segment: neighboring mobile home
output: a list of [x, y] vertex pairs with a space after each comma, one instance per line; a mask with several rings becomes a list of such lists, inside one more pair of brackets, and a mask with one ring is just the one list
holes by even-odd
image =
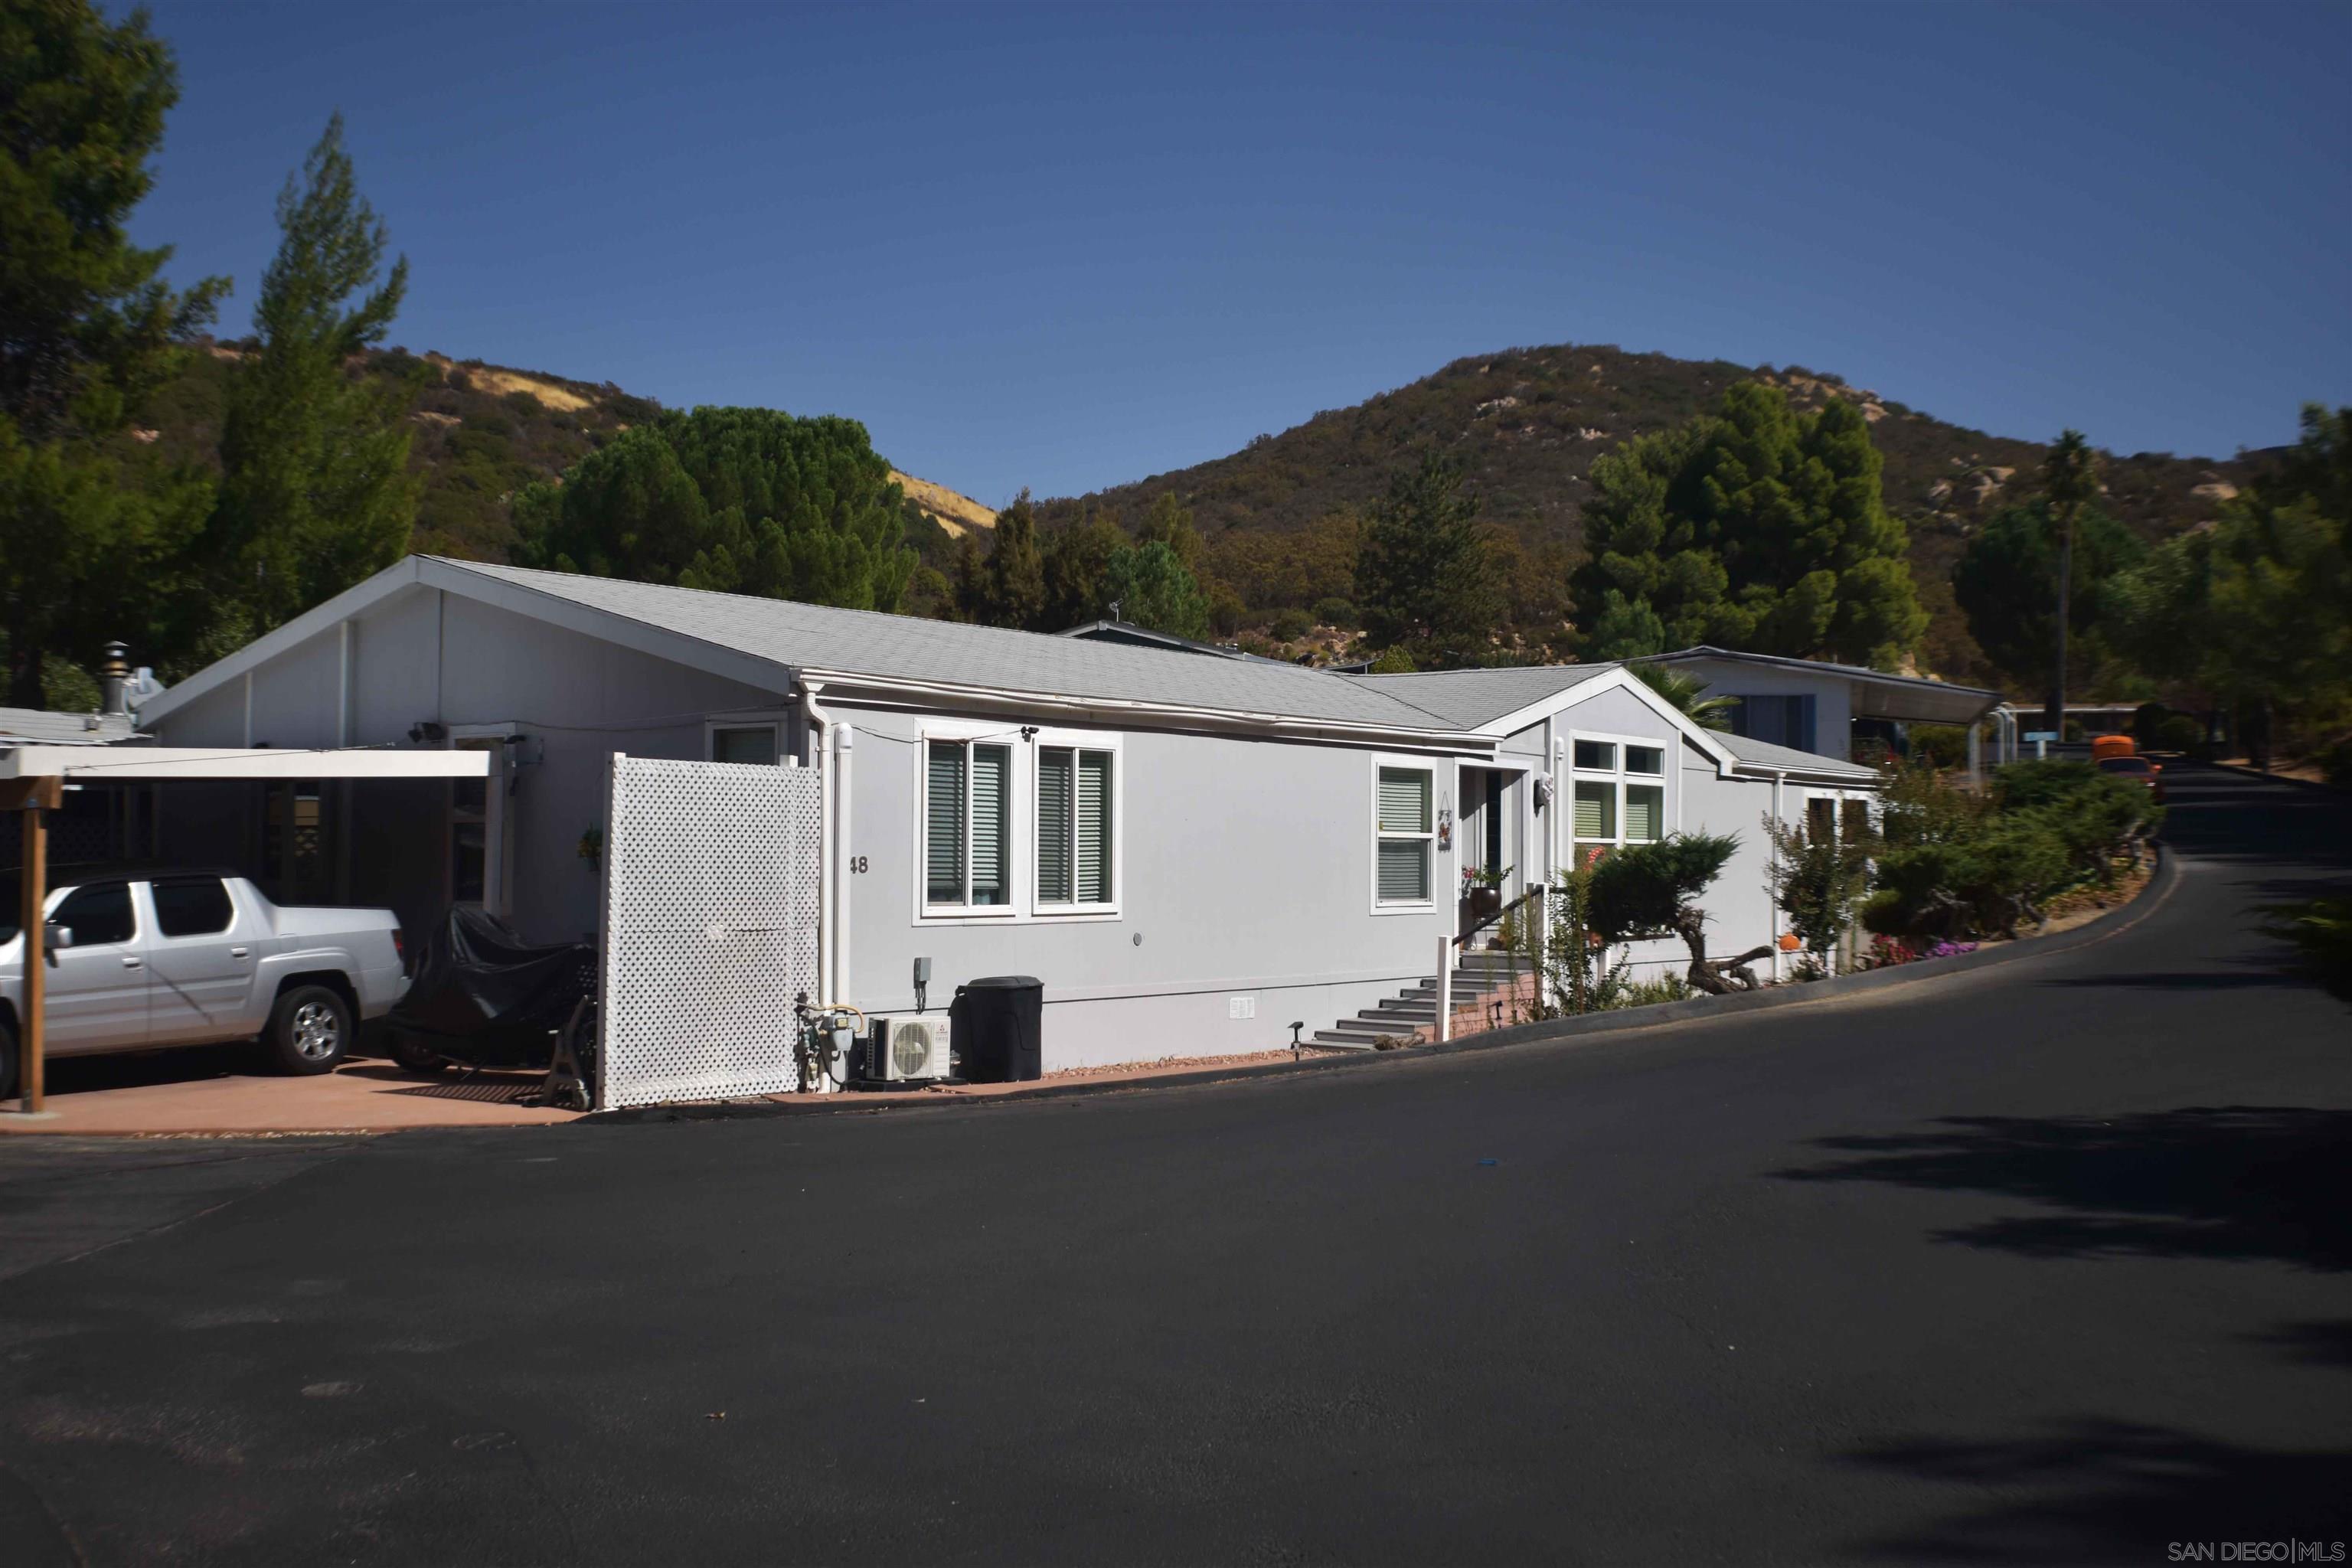
[[[934, 1004], [972, 977], [1025, 973], [1045, 982], [1047, 1068], [1246, 1051], [1288, 1042], [1288, 1021], [1344, 1019], [1426, 976], [1457, 922], [1463, 870], [1492, 868], [1511, 897], [1590, 849], [1698, 829], [1738, 834], [1741, 851], [1705, 902], [1719, 953], [1769, 942], [1781, 927], [1765, 887], [1762, 817], [1867, 794], [1876, 775], [1837, 759], [1695, 727], [1614, 664], [1360, 677], [1136, 639], [1055, 637], [425, 557], [411, 557], [142, 705], [141, 723], [166, 746], [470, 747], [490, 755], [488, 785], [434, 780], [327, 784], [259, 809], [236, 786], [164, 822], [163, 853], [295, 863], [278, 836], [299, 831], [310, 886], [290, 894], [392, 905], [416, 932], [457, 902], [479, 903], [540, 941], [595, 933], [607, 774], [613, 754], [826, 769], [824, 960], [831, 996], [872, 1012], [911, 1008], [913, 960], [930, 958]], [[1676, 961], [1678, 947], [1637, 952], [1645, 965]]]
[[1982, 742], [1975, 727], [2001, 702], [1997, 691], [1846, 665], [1724, 649], [1703, 645], [1646, 659], [1699, 681], [1707, 696], [1738, 699], [1727, 718], [1734, 734], [1847, 762], [1870, 752], [1904, 752], [1906, 729], [1913, 724], [1948, 725], [1970, 730], [1972, 760], [1979, 754]]

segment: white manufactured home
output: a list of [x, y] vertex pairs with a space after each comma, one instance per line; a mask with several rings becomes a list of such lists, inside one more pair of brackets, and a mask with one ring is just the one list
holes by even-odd
[[[593, 938], [600, 930], [614, 756], [817, 770], [822, 826], [814, 837], [818, 989], [870, 1013], [911, 1008], [916, 959], [929, 959], [933, 1003], [978, 976], [1031, 974], [1044, 982], [1046, 1068], [1261, 1050], [1357, 1015], [1422, 982], [1464, 917], [1465, 872], [1490, 871], [1507, 900], [1591, 849], [1701, 829], [1738, 835], [1741, 851], [1705, 901], [1717, 952], [1744, 951], [1777, 937], [1759, 821], [1867, 795], [1876, 775], [1844, 760], [1696, 727], [1614, 664], [1364, 677], [1139, 640], [1055, 637], [425, 557], [411, 557], [142, 705], [140, 725], [169, 748], [467, 748], [488, 753], [489, 778], [194, 785], [163, 822], [162, 854], [250, 863], [288, 897], [389, 904], [422, 931], [456, 902], [479, 903], [534, 940]], [[1634, 955], [1645, 964], [1680, 960], [1664, 945]]]

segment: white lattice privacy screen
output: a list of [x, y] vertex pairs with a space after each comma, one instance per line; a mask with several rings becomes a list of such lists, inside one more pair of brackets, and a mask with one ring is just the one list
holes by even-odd
[[601, 989], [602, 1044], [599, 1109], [796, 1089], [794, 995], [817, 993], [820, 814], [818, 774], [811, 769], [633, 758], [616, 754], [612, 761], [605, 847]]

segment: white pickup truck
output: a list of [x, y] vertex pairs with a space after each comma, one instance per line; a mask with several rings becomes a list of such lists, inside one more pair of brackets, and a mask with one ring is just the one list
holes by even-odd
[[[47, 900], [46, 1052], [52, 1056], [131, 1051], [173, 1045], [257, 1038], [280, 1069], [296, 1074], [325, 1073], [344, 1058], [361, 1021], [387, 1012], [408, 986], [399, 922], [390, 910], [278, 907], [242, 876], [181, 868], [108, 868], [58, 870]], [[14, 877], [0, 879], [0, 1100], [15, 1095], [19, 1070], [26, 942], [16, 924], [22, 897]]]

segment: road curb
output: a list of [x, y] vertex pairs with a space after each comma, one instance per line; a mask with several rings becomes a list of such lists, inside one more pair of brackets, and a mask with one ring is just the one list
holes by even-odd
[[640, 1107], [590, 1114], [566, 1125], [583, 1126], [807, 1116], [874, 1115], [946, 1109], [1014, 1105], [1357, 1068], [1395, 1062], [1617, 1033], [1821, 1002], [1917, 984], [2084, 947], [2122, 932], [2155, 913], [2179, 884], [2178, 856], [2158, 842], [2157, 867], [2146, 887], [2130, 901], [2066, 932], [1979, 948], [1970, 952], [1806, 984], [1785, 984], [1766, 989], [1491, 1029], [1456, 1040], [1402, 1047], [1395, 1050], [1241, 1065], [1140, 1079], [1079, 1080], [982, 1097], [955, 1096], [884, 1100], [849, 1095], [825, 1097], [846, 1103], [727, 1101]]
[[2288, 784], [2309, 791], [2320, 792], [2341, 798], [2352, 792], [2323, 781], [2309, 780], [2274, 773], [2269, 773], [2248, 766], [2217, 762], [2210, 762], [2197, 764], [2264, 782]]

